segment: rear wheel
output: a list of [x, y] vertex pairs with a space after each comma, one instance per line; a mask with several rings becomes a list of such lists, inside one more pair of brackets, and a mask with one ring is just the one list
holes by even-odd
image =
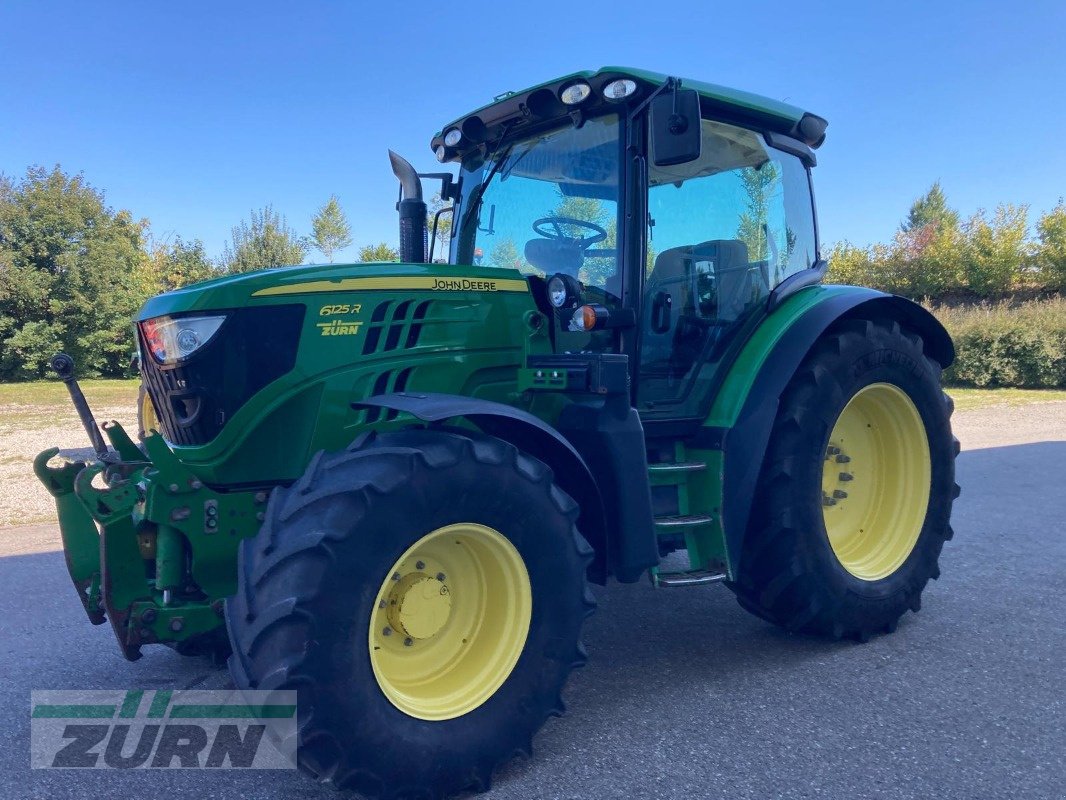
[[939, 577], [938, 557], [945, 540], [951, 538], [950, 512], [959, 487], [954, 483], [954, 458], [959, 450], [950, 430], [951, 402], [940, 387], [940, 366], [924, 354], [922, 339], [893, 322], [850, 320], [832, 330], [817, 343], [783, 393], [759, 483], [734, 591], [743, 607], [762, 617], [791, 630], [864, 640], [874, 633], [893, 631], [902, 613], [920, 608], [921, 594], [929, 579]]
[[493, 769], [517, 753], [530, 752], [532, 737], [548, 716], [563, 712], [560, 692], [572, 668], [584, 661], [579, 629], [594, 605], [584, 575], [592, 551], [576, 531], [577, 505], [555, 486], [549, 468], [498, 439], [454, 432], [413, 430], [362, 438], [348, 452], [315, 458], [303, 479], [273, 495], [261, 533], [243, 543], [239, 557], [239, 591], [226, 605], [226, 620], [234, 650], [230, 671], [240, 688], [295, 689], [298, 693], [300, 766], [339, 787], [378, 797], [435, 797], [488, 788]]

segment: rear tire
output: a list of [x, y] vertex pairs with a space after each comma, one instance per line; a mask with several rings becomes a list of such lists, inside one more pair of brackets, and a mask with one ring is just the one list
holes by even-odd
[[851, 320], [838, 325], [819, 340], [783, 392], [757, 488], [736, 582], [731, 586], [743, 608], [789, 630], [864, 641], [874, 634], [894, 631], [903, 612], [920, 609], [921, 594], [929, 579], [939, 577], [938, 558], [944, 542], [951, 538], [950, 514], [959, 490], [954, 481], [954, 460], [959, 448], [949, 426], [953, 404], [940, 387], [940, 365], [924, 354], [922, 338], [891, 321]]
[[[298, 760], [302, 768], [340, 788], [376, 797], [441, 797], [468, 790], [488, 790], [493, 769], [520, 753], [531, 753], [531, 738], [548, 717], [564, 712], [560, 692], [571, 670], [585, 661], [579, 631], [594, 605], [584, 574], [593, 553], [575, 528], [578, 506], [554, 484], [549, 468], [498, 439], [453, 431], [410, 430], [362, 437], [347, 452], [316, 456], [296, 485], [273, 492], [262, 530], [239, 549], [239, 592], [226, 603], [225, 615], [233, 649], [230, 671], [239, 688], [294, 689], [298, 692]], [[458, 642], [453, 631], [479, 595], [488, 599], [486, 617]], [[480, 552], [478, 565], [466, 571], [440, 566], [453, 554], [467, 549]], [[427, 659], [423, 647], [435, 647], [436, 637], [452, 637]], [[451, 598], [443, 602], [436, 591], [447, 580]], [[523, 585], [527, 575], [529, 593], [504, 591]], [[402, 590], [399, 606], [387, 599]], [[434, 673], [438, 661], [452, 666]], [[498, 631], [499, 657], [492, 651]], [[433, 680], [445, 686], [435, 694]]]

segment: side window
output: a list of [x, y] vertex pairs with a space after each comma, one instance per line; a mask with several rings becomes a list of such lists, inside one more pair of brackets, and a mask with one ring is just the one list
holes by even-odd
[[817, 258], [813, 214], [807, 170], [797, 157], [768, 147], [761, 135], [749, 130], [703, 119], [701, 157], [687, 164], [650, 168], [648, 180], [648, 251], [642, 344], [640, 397], [645, 406], [682, 401], [701, 375], [705, 378], [742, 320], [785, 278], [812, 265]]

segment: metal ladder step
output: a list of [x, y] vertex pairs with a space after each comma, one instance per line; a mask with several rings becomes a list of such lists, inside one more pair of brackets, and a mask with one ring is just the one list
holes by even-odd
[[654, 586], [667, 588], [706, 585], [723, 581], [727, 579], [727, 574], [723, 572], [711, 572], [704, 569], [684, 572], [656, 573], [652, 578]]
[[713, 523], [714, 518], [706, 515], [681, 515], [677, 516], [671, 516], [659, 517], [654, 519], [654, 524], [657, 529], [664, 530], [676, 530], [702, 526]]
[[695, 472], [706, 470], [707, 465], [703, 462], [669, 462], [665, 463], [653, 463], [648, 465], [648, 470], [650, 474], [669, 474]]

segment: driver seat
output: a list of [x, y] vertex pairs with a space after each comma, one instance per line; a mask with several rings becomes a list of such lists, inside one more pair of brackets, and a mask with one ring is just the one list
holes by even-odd
[[534, 267], [549, 275], [559, 272], [568, 274], [576, 278], [584, 262], [584, 252], [580, 245], [568, 240], [560, 239], [537, 238], [527, 242], [524, 249], [525, 260]]

